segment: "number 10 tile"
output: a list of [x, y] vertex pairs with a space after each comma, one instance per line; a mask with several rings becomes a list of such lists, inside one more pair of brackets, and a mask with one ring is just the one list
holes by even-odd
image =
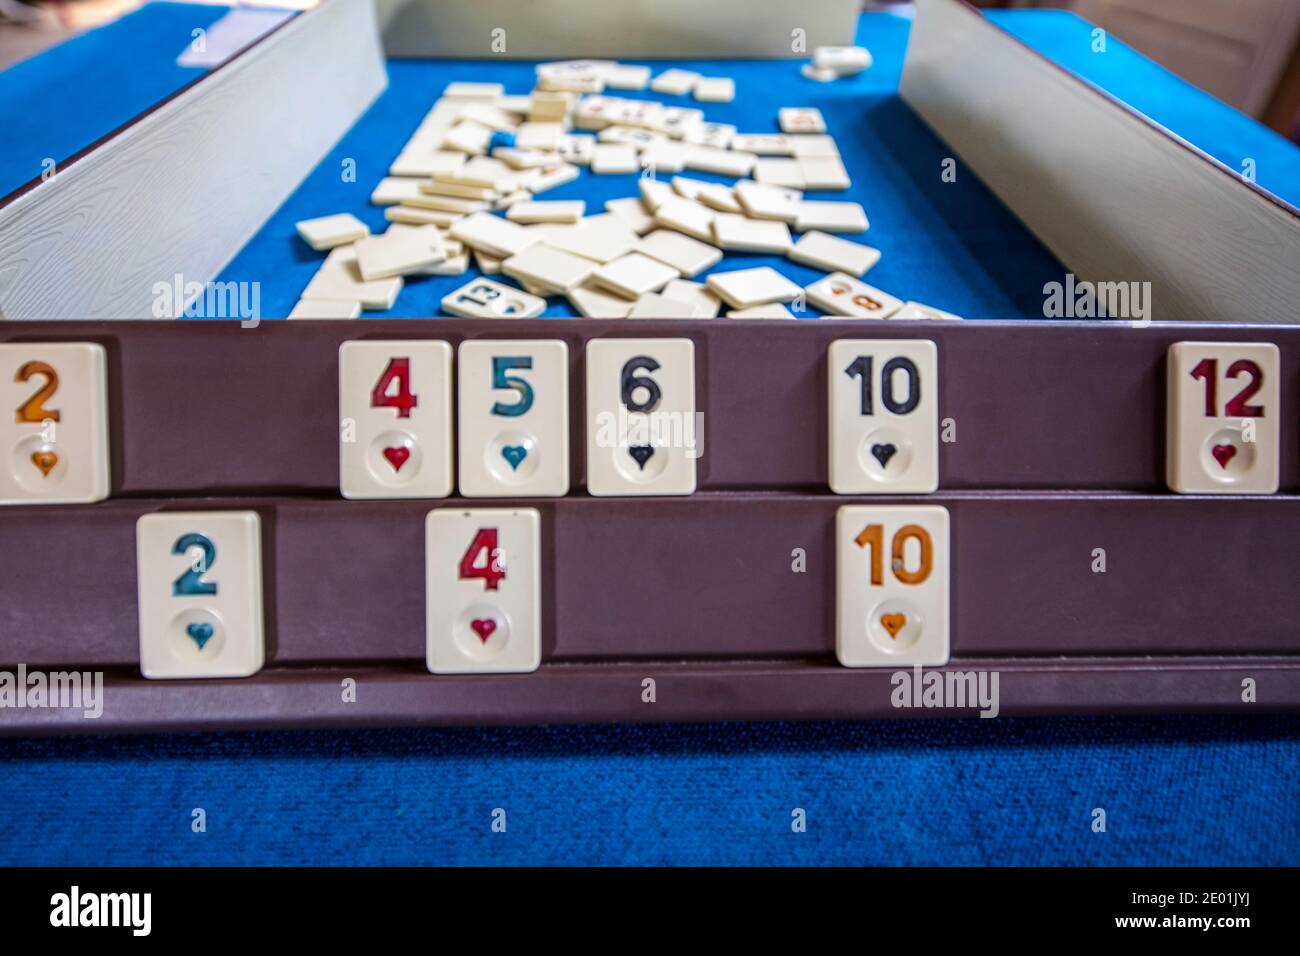
[[836, 494], [930, 493], [938, 488], [938, 413], [937, 346], [930, 340], [843, 339], [833, 342], [828, 350], [829, 485]]
[[939, 666], [947, 663], [950, 651], [949, 616], [950, 559], [949, 512], [940, 506], [842, 506], [837, 513], [837, 658], [846, 667]]

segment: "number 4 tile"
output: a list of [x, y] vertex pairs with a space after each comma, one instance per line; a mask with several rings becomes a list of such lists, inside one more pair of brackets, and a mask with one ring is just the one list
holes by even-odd
[[587, 396], [587, 488], [592, 496], [692, 495], [696, 487], [696, 460], [701, 452], [696, 428], [693, 342], [688, 339], [598, 339], [589, 341], [586, 352]]
[[377, 340], [344, 342], [339, 349], [340, 489], [345, 498], [435, 498], [450, 495], [453, 485], [452, 423], [452, 348], [444, 341], [391, 341]]
[[263, 597], [260, 520], [254, 511], [156, 513], [143, 516], [137, 522], [137, 572], [141, 673], [148, 678], [208, 678], [249, 676], [261, 669], [264, 660]]
[[568, 350], [565, 342], [541, 340], [476, 340], [463, 342], [458, 349], [458, 460], [460, 493], [467, 497], [514, 496], [563, 496], [569, 491], [569, 463]]
[[85, 503], [103, 500], [109, 495], [109, 457], [106, 353], [102, 346], [92, 343], [25, 343], [0, 345], [0, 504]]
[[836, 651], [839, 662], [845, 667], [940, 666], [948, 662], [950, 654], [949, 612], [950, 566], [948, 510], [938, 506], [842, 506], [837, 513], [837, 630]]
[[930, 340], [843, 339], [833, 342], [828, 351], [829, 485], [836, 494], [931, 493], [938, 488], [937, 346]]
[[438, 674], [530, 672], [537, 669], [541, 660], [540, 553], [540, 516], [536, 509], [462, 509], [444, 508], [431, 511], [426, 518], [426, 650], [428, 671]]
[[1169, 348], [1167, 364], [1167, 446], [1166, 479], [1170, 489], [1181, 493], [1272, 494], [1279, 486], [1280, 426], [1279, 386], [1282, 365], [1278, 348], [1272, 343], [1176, 342]]

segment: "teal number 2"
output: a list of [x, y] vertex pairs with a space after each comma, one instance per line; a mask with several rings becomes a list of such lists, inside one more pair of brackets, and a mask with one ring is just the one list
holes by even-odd
[[215, 561], [216, 551], [214, 544], [204, 534], [190, 533], [178, 538], [172, 549], [173, 554], [184, 555], [193, 547], [202, 548], [203, 554], [199, 569], [192, 566], [175, 580], [173, 586], [173, 596], [213, 595], [217, 594], [217, 583], [203, 581], [202, 576], [211, 568]]
[[532, 369], [532, 357], [493, 357], [492, 362], [493, 378], [492, 385], [494, 389], [508, 389], [516, 391], [519, 396], [519, 401], [509, 405], [498, 402], [492, 405], [492, 414], [505, 417], [518, 417], [524, 415], [531, 407], [534, 401], [534, 393], [530, 383], [517, 376], [511, 376], [507, 373], [513, 369]]

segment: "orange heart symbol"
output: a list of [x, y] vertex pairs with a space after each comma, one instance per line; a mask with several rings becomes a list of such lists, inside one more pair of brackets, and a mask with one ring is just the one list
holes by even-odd
[[44, 477], [48, 477], [49, 473], [57, 466], [59, 459], [57, 453], [47, 450], [31, 453], [31, 459], [34, 464], [42, 473]]
[[903, 629], [907, 622], [906, 615], [901, 613], [887, 613], [881, 615], [880, 620], [881, 624], [890, 635], [892, 639], [896, 639], [899, 632]]

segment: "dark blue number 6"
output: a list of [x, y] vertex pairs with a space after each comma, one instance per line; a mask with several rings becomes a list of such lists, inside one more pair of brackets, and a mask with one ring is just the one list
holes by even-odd
[[193, 546], [202, 549], [203, 554], [199, 568], [191, 567], [176, 579], [173, 585], [173, 596], [213, 595], [217, 594], [217, 584], [213, 582], [204, 582], [201, 576], [210, 569], [215, 562], [216, 548], [207, 536], [197, 533], [189, 533], [179, 538], [174, 544], [172, 554], [185, 555]]
[[534, 393], [530, 383], [517, 376], [511, 376], [507, 373], [513, 369], [531, 369], [533, 365], [532, 357], [494, 357], [492, 361], [493, 377], [492, 388], [515, 390], [519, 396], [519, 402], [509, 405], [498, 402], [492, 406], [492, 414], [505, 417], [518, 417], [524, 415], [532, 406], [534, 399]]

